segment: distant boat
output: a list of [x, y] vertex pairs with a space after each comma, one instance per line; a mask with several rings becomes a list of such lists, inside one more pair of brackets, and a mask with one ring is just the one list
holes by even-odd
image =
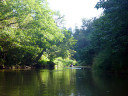
[[71, 66], [67, 68], [69, 69], [91, 69], [91, 67], [89, 66], [73, 66], [71, 67]]
[[73, 67], [73, 64], [71, 64], [70, 67]]
[[67, 67], [67, 69], [80, 69], [82, 68], [72, 67]]

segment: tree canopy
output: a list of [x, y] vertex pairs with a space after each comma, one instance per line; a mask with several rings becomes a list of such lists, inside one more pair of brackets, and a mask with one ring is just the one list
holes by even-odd
[[[48, 6], [48, 4], [46, 0], [1, 0], [0, 3], [0, 11], [1, 9], [0, 16], [0, 55], [0, 63], [3, 67], [3, 65], [9, 66], [18, 64], [19, 65], [29, 65], [38, 63], [39, 60], [45, 51], [47, 54], [49, 59], [52, 60], [56, 58], [57, 57], [65, 57], [60, 54], [58, 52], [62, 53], [60, 48], [62, 45], [61, 43], [65, 44], [65, 43], [70, 42], [70, 40], [66, 42], [65, 41], [65, 39], [67, 39], [66, 35], [68, 31], [64, 31], [57, 26], [57, 24], [53, 18], [55, 12], [52, 11]], [[64, 46], [62, 47], [66, 50], [63, 50], [63, 54], [67, 54], [66, 53], [69, 49], [70, 48], [65, 48], [66, 47], [68, 46]], [[73, 38], [69, 34], [69, 38]]]
[[98, 18], [86, 19], [82, 19], [82, 24], [81, 28], [75, 28], [75, 32], [74, 35], [70, 29], [63, 28], [64, 17], [59, 12], [55, 12], [50, 9], [46, 0], [0, 0], [0, 11], [1, 9], [0, 16], [0, 66], [7, 66], [5, 67], [16, 65], [31, 65], [31, 66], [44, 64], [49, 63], [50, 65], [54, 65], [54, 63], [66, 63], [63, 65], [68, 65], [73, 63], [74, 57], [78, 62], [78, 64], [83, 65], [88, 65], [93, 67], [93, 69], [99, 69], [111, 71], [122, 71], [128, 69], [128, 34], [128, 5], [127, 7], [128, 1], [126, 0], [101, 0], [96, 4], [95, 8], [99, 9], [100, 7], [104, 10], [103, 14]]
[[128, 23], [128, 14], [127, 9], [128, 11], [128, 5], [127, 7], [128, 1], [126, 0], [100, 0], [96, 5], [95, 7], [98, 9], [100, 8], [104, 9], [103, 15], [98, 18], [94, 18], [92, 21], [92, 23], [90, 20], [83, 20], [82, 28], [80, 29], [76, 29], [76, 34], [75, 32], [74, 36], [78, 41], [76, 45], [77, 45], [75, 50], [77, 50], [77, 53], [75, 58], [80, 58], [77, 60], [80, 60], [82, 65], [92, 65], [94, 69], [99, 69], [111, 71], [119, 71], [126, 70], [128, 67], [128, 59], [127, 61], [128, 55], [128, 29], [127, 31]]

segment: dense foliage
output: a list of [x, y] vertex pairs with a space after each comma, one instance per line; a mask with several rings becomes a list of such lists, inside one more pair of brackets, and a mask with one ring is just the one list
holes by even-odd
[[[49, 8], [46, 0], [1, 0], [0, 3], [0, 11], [1, 9], [0, 16], [0, 67], [21, 66], [26, 65], [33, 66], [37, 65], [38, 66], [47, 66], [52, 66], [56, 63], [59, 66], [60, 65], [66, 66], [76, 62], [72, 59], [75, 58], [78, 62], [78, 64], [83, 65], [87, 65], [91, 66], [95, 69], [99, 69], [113, 71], [122, 71], [128, 69], [128, 10], [128, 0], [100, 0], [95, 6], [97, 9], [102, 8], [104, 11], [101, 17], [97, 18], [89, 19], [82, 19], [82, 26], [79, 30], [76, 26], [74, 35], [71, 31], [72, 30], [68, 30], [62, 27], [63, 26], [64, 16], [61, 16], [59, 12], [54, 12]], [[76, 54], [73, 56], [74, 52]], [[77, 39], [77, 43], [75, 43]]]
[[[60, 57], [65, 58], [70, 58], [71, 54], [72, 54], [70, 49], [74, 43], [75, 42], [72, 36], [71, 37], [71, 32], [65, 29], [61, 29], [57, 26], [57, 22], [55, 22], [54, 18], [53, 20], [54, 12], [49, 9], [48, 5], [46, 0], [1, 0], [0, 3], [0, 11], [1, 9], [0, 16], [0, 65], [6, 67], [14, 65], [35, 65], [40, 62], [41, 64], [41, 56], [43, 56], [43, 53], [45, 58], [48, 58], [49, 62], [53, 62], [56, 58]], [[52, 64], [54, 63], [49, 63]]]
[[79, 40], [78, 41], [75, 47], [75, 49], [77, 52], [74, 57], [80, 61], [82, 65], [89, 65], [93, 66], [94, 69], [99, 69], [113, 71], [120, 71], [127, 70], [128, 68], [128, 25], [128, 1], [126, 0], [101, 0], [97, 3], [96, 7], [97, 9], [102, 8], [104, 9], [104, 11], [101, 17], [92, 19], [93, 20], [88, 20], [84, 19], [83, 22], [82, 28], [80, 29], [76, 28], [76, 31], [74, 35], [75, 39]]

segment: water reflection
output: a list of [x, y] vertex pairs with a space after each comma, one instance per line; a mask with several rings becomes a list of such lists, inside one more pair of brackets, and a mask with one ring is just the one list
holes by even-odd
[[33, 94], [37, 93], [37, 89], [39, 85], [37, 77], [35, 72], [33, 71], [6, 71], [4, 72], [0, 72], [0, 96], [37, 96]]
[[128, 86], [128, 75], [126, 74], [115, 74], [111, 73], [107, 74], [104, 74], [100, 72], [93, 72], [93, 79], [95, 83], [95, 86], [96, 84], [98, 90], [101, 92], [102, 96], [128, 96], [128, 90], [127, 92]]
[[116, 76], [118, 75], [108, 75], [91, 72], [91, 70], [85, 70], [69, 69], [65, 69], [63, 70], [41, 70], [21, 71], [0, 71], [0, 96], [128, 96], [128, 91], [127, 93], [128, 86], [128, 82], [127, 84], [128, 78], [128, 76], [126, 75]]
[[72, 92], [73, 91], [74, 93], [75, 84], [76, 80], [75, 82], [76, 78], [75, 80], [76, 77], [75, 76], [76, 70], [72, 70], [68, 69], [70, 70], [56, 70], [52, 71], [42, 70], [40, 71], [40, 75], [42, 84], [46, 86], [47, 90], [47, 94], [50, 96], [69, 96]]

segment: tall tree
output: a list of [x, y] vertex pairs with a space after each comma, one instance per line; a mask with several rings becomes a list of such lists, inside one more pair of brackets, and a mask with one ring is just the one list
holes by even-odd
[[0, 41], [1, 39], [0, 45], [3, 50], [1, 58], [4, 60], [7, 65], [12, 64], [19, 64], [23, 63], [23, 64], [27, 63], [27, 64], [34, 60], [36, 63], [43, 53], [44, 49], [48, 49], [53, 45], [60, 41], [62, 41], [63, 37], [64, 37], [60, 30], [56, 25], [53, 18], [53, 13], [49, 8], [47, 2], [44, 0], [20, 0], [6, 0], [8, 1], [3, 0], [1, 1], [0, 2], [0, 7], [2, 11], [1, 10], [0, 17], [0, 24], [1, 22], [0, 29], [1, 30], [0, 37]]
[[[118, 71], [127, 70], [128, 68], [128, 59], [127, 61], [128, 55], [128, 29], [127, 31], [128, 23], [128, 5], [127, 7], [128, 1], [126, 0], [101, 0], [97, 3], [96, 7], [97, 9], [102, 8], [104, 9], [102, 16], [96, 19], [91, 23], [91, 27], [87, 26], [85, 30], [85, 32], [91, 32], [90, 36], [86, 34], [87, 35], [80, 35], [81, 33], [83, 34], [83, 32], [79, 30], [76, 31], [78, 32], [74, 34], [74, 35], [78, 41], [76, 49], [77, 48], [78, 48], [77, 51], [79, 54], [80, 59], [78, 60], [85, 61], [91, 61], [91, 65], [92, 64], [94, 69], [100, 69], [110, 71]], [[88, 46], [84, 46], [80, 48], [78, 47], [86, 42], [87, 37], [90, 37]], [[82, 25], [88, 25], [88, 22], [86, 22]], [[82, 40], [82, 38], [86, 38], [84, 39]], [[84, 65], [86, 64], [84, 61]], [[81, 39], [81, 42], [78, 42], [80, 41]], [[89, 59], [90, 57], [92, 59]], [[81, 58], [80, 56], [81, 54]], [[87, 58], [88, 56], [89, 58]], [[91, 55], [92, 54], [94, 55]]]
[[94, 18], [92, 19], [84, 19], [82, 20], [82, 24], [81, 29], [76, 28], [75, 31], [74, 35], [73, 33], [74, 38], [78, 41], [77, 42], [75, 46], [75, 49], [77, 52], [74, 57], [77, 61], [78, 59], [82, 65], [92, 65], [92, 60], [94, 53], [92, 49], [91, 48], [90, 42], [91, 40], [91, 36], [94, 29], [93, 26], [93, 21], [96, 19]]

